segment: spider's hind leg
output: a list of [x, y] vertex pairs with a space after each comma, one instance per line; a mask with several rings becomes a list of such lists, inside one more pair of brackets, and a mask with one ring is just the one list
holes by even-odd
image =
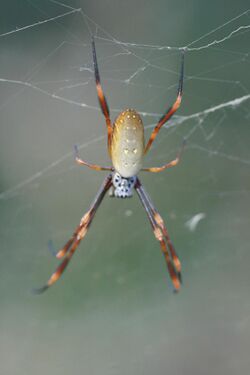
[[182, 99], [183, 90], [184, 70], [184, 50], [182, 50], [181, 59], [181, 64], [179, 82], [176, 100], [173, 104], [160, 119], [155, 127], [152, 132], [149, 139], [144, 151], [145, 153], [146, 154], [154, 141], [161, 128], [174, 114], [178, 109], [180, 106]]

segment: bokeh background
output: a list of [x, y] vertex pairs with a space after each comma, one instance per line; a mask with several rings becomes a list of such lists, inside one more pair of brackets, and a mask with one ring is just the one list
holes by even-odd
[[[249, 99], [222, 106], [217, 106], [249, 95], [249, 29], [243, 27], [223, 42], [198, 50], [191, 50], [223, 38], [240, 27], [250, 25], [249, 13], [239, 16], [248, 9], [249, 2], [245, 0], [235, 2], [195, 0], [118, 1], [112, 0], [79, 1], [65, 0], [64, 4], [53, 1], [3, 0], [0, 6], [0, 174], [0, 216], [1, 220], [0, 283], [0, 373], [6, 375], [55, 374], [141, 374], [145, 375], [248, 374], [250, 365], [249, 352], [250, 343], [249, 208], [250, 179], [249, 116]], [[137, 196], [129, 200], [105, 199], [90, 230], [61, 280], [43, 295], [35, 296], [31, 293], [32, 288], [43, 284], [58, 265], [46, 246], [49, 240], [53, 240], [55, 248], [60, 248], [68, 239], [96, 193], [105, 175], [74, 165], [72, 149], [78, 143], [82, 159], [108, 164], [105, 123], [98, 107], [91, 61], [91, 34], [95, 35], [100, 72], [113, 119], [122, 108], [133, 107], [141, 113], [145, 124], [147, 137], [160, 116], [174, 100], [177, 87], [181, 47], [186, 46], [213, 30], [211, 34], [190, 46], [186, 54], [184, 95], [182, 107], [171, 123], [162, 130], [145, 161], [146, 166], [161, 165], [175, 157], [183, 138], [188, 140], [180, 165], [159, 175], [141, 174], [141, 178], [154, 203], [164, 218], [183, 265], [183, 287], [178, 295], [172, 293], [163, 257]], [[83, 10], [60, 17], [74, 8]]]

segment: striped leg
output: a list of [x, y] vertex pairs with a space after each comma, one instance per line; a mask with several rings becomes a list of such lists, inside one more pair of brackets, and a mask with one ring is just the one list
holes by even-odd
[[106, 121], [107, 130], [108, 136], [108, 149], [110, 154], [111, 139], [112, 137], [112, 129], [113, 131], [112, 124], [110, 118], [110, 114], [108, 104], [103, 91], [100, 80], [100, 76], [98, 66], [96, 52], [94, 38], [92, 40], [92, 50], [93, 60], [94, 70], [96, 85], [97, 93], [101, 109]]
[[[181, 280], [180, 273], [177, 269], [176, 265], [178, 264], [174, 261], [172, 249], [170, 247], [171, 258], [168, 249], [165, 242], [165, 235], [163, 232], [163, 227], [159, 220], [158, 216], [155, 216], [150, 205], [144, 190], [138, 178], [137, 180], [135, 188], [142, 204], [145, 209], [151, 225], [156, 239], [160, 242], [161, 249], [166, 261], [167, 266], [170, 277], [176, 292], [180, 289], [181, 284]], [[168, 240], [167, 243], [169, 246]]]
[[158, 133], [161, 128], [173, 115], [177, 110], [179, 107], [181, 103], [183, 90], [184, 67], [184, 51], [182, 52], [181, 69], [179, 83], [176, 100], [174, 103], [161, 118], [155, 127], [151, 135], [145, 148], [144, 153], [147, 153]]
[[145, 190], [141, 185], [142, 194], [143, 192], [146, 201], [151, 210], [153, 216], [158, 226], [161, 230], [165, 238], [167, 244], [170, 251], [171, 257], [176, 270], [178, 273], [180, 281], [181, 279], [181, 263], [178, 257], [172, 242], [169, 236], [167, 229], [161, 216], [157, 211], [152, 203], [152, 202]]
[[57, 258], [62, 258], [64, 255], [65, 257], [54, 273], [51, 276], [45, 285], [41, 287], [33, 290], [37, 295], [45, 291], [59, 279], [64, 271], [76, 250], [81, 241], [85, 236], [88, 230], [96, 212], [102, 201], [106, 193], [112, 184], [112, 176], [108, 175], [105, 179], [100, 189], [91, 205], [89, 209], [86, 213], [82, 218], [79, 225], [70, 239], [60, 251], [56, 254]]
[[77, 164], [86, 166], [91, 169], [98, 171], [113, 171], [113, 167], [102, 166], [94, 164], [91, 164], [87, 162], [82, 160], [79, 156], [78, 149], [76, 145], [74, 146], [75, 154], [75, 160]]
[[175, 159], [164, 165], [160, 167], [154, 167], [146, 168], [142, 168], [141, 171], [152, 172], [157, 173], [169, 168], [176, 166], [179, 162], [185, 145], [186, 143], [186, 141], [184, 139], [182, 146]]

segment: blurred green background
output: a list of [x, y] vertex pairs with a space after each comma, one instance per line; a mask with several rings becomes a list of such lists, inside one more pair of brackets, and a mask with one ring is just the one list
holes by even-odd
[[[189, 47], [198, 47], [223, 38], [234, 30], [249, 23], [249, 12], [219, 29], [224, 24], [246, 11], [250, 1], [242, 0], [235, 2], [195, 0], [118, 1], [112, 0], [79, 1], [65, 0], [64, 5], [53, 1], [4, 0], [0, 4], [0, 113], [1, 117], [0, 158], [0, 216], [1, 220], [0, 283], [0, 373], [5, 375], [56, 374], [141, 374], [146, 375], [249, 374], [250, 319], [249, 232], [249, 175], [250, 159], [249, 100], [205, 113], [209, 109], [249, 94], [249, 29], [241, 29], [226, 41], [200, 50], [191, 50], [186, 52], [184, 95], [181, 109], [171, 123], [161, 131], [144, 164], [150, 166], [161, 165], [174, 158], [183, 138], [187, 138], [187, 146], [179, 166], [159, 174], [141, 174], [141, 179], [165, 221], [183, 265], [183, 286], [178, 296], [172, 293], [164, 261], [145, 214], [136, 195], [130, 200], [105, 199], [87, 235], [62, 278], [54, 287], [41, 296], [31, 295], [31, 289], [44, 283], [58, 264], [46, 247], [50, 238], [58, 249], [67, 241], [95, 195], [105, 175], [75, 165], [72, 152], [74, 143], [79, 145], [81, 157], [91, 162], [108, 163], [105, 123], [98, 106], [92, 70], [91, 49], [91, 33], [95, 34], [100, 73], [113, 118], [124, 108], [133, 107], [142, 114], [146, 129], [146, 138], [161, 115], [175, 99], [179, 70], [180, 52], [177, 48], [164, 49], [159, 46], [183, 47], [210, 32], [216, 31]], [[203, 217], [194, 228], [190, 227], [190, 220], [200, 213]], [[58, 15], [73, 11], [65, 5], [83, 10], [55, 19]], [[125, 45], [120, 42], [129, 42], [135, 45]]]

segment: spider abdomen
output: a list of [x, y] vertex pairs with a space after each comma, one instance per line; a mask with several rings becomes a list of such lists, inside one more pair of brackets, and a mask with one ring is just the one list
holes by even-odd
[[135, 110], [131, 109], [127, 109], [119, 114], [113, 125], [113, 131], [111, 145], [111, 156], [113, 165], [116, 171], [122, 176], [128, 178], [137, 175], [142, 166], [142, 162], [144, 151], [144, 130], [142, 121], [140, 116]]

